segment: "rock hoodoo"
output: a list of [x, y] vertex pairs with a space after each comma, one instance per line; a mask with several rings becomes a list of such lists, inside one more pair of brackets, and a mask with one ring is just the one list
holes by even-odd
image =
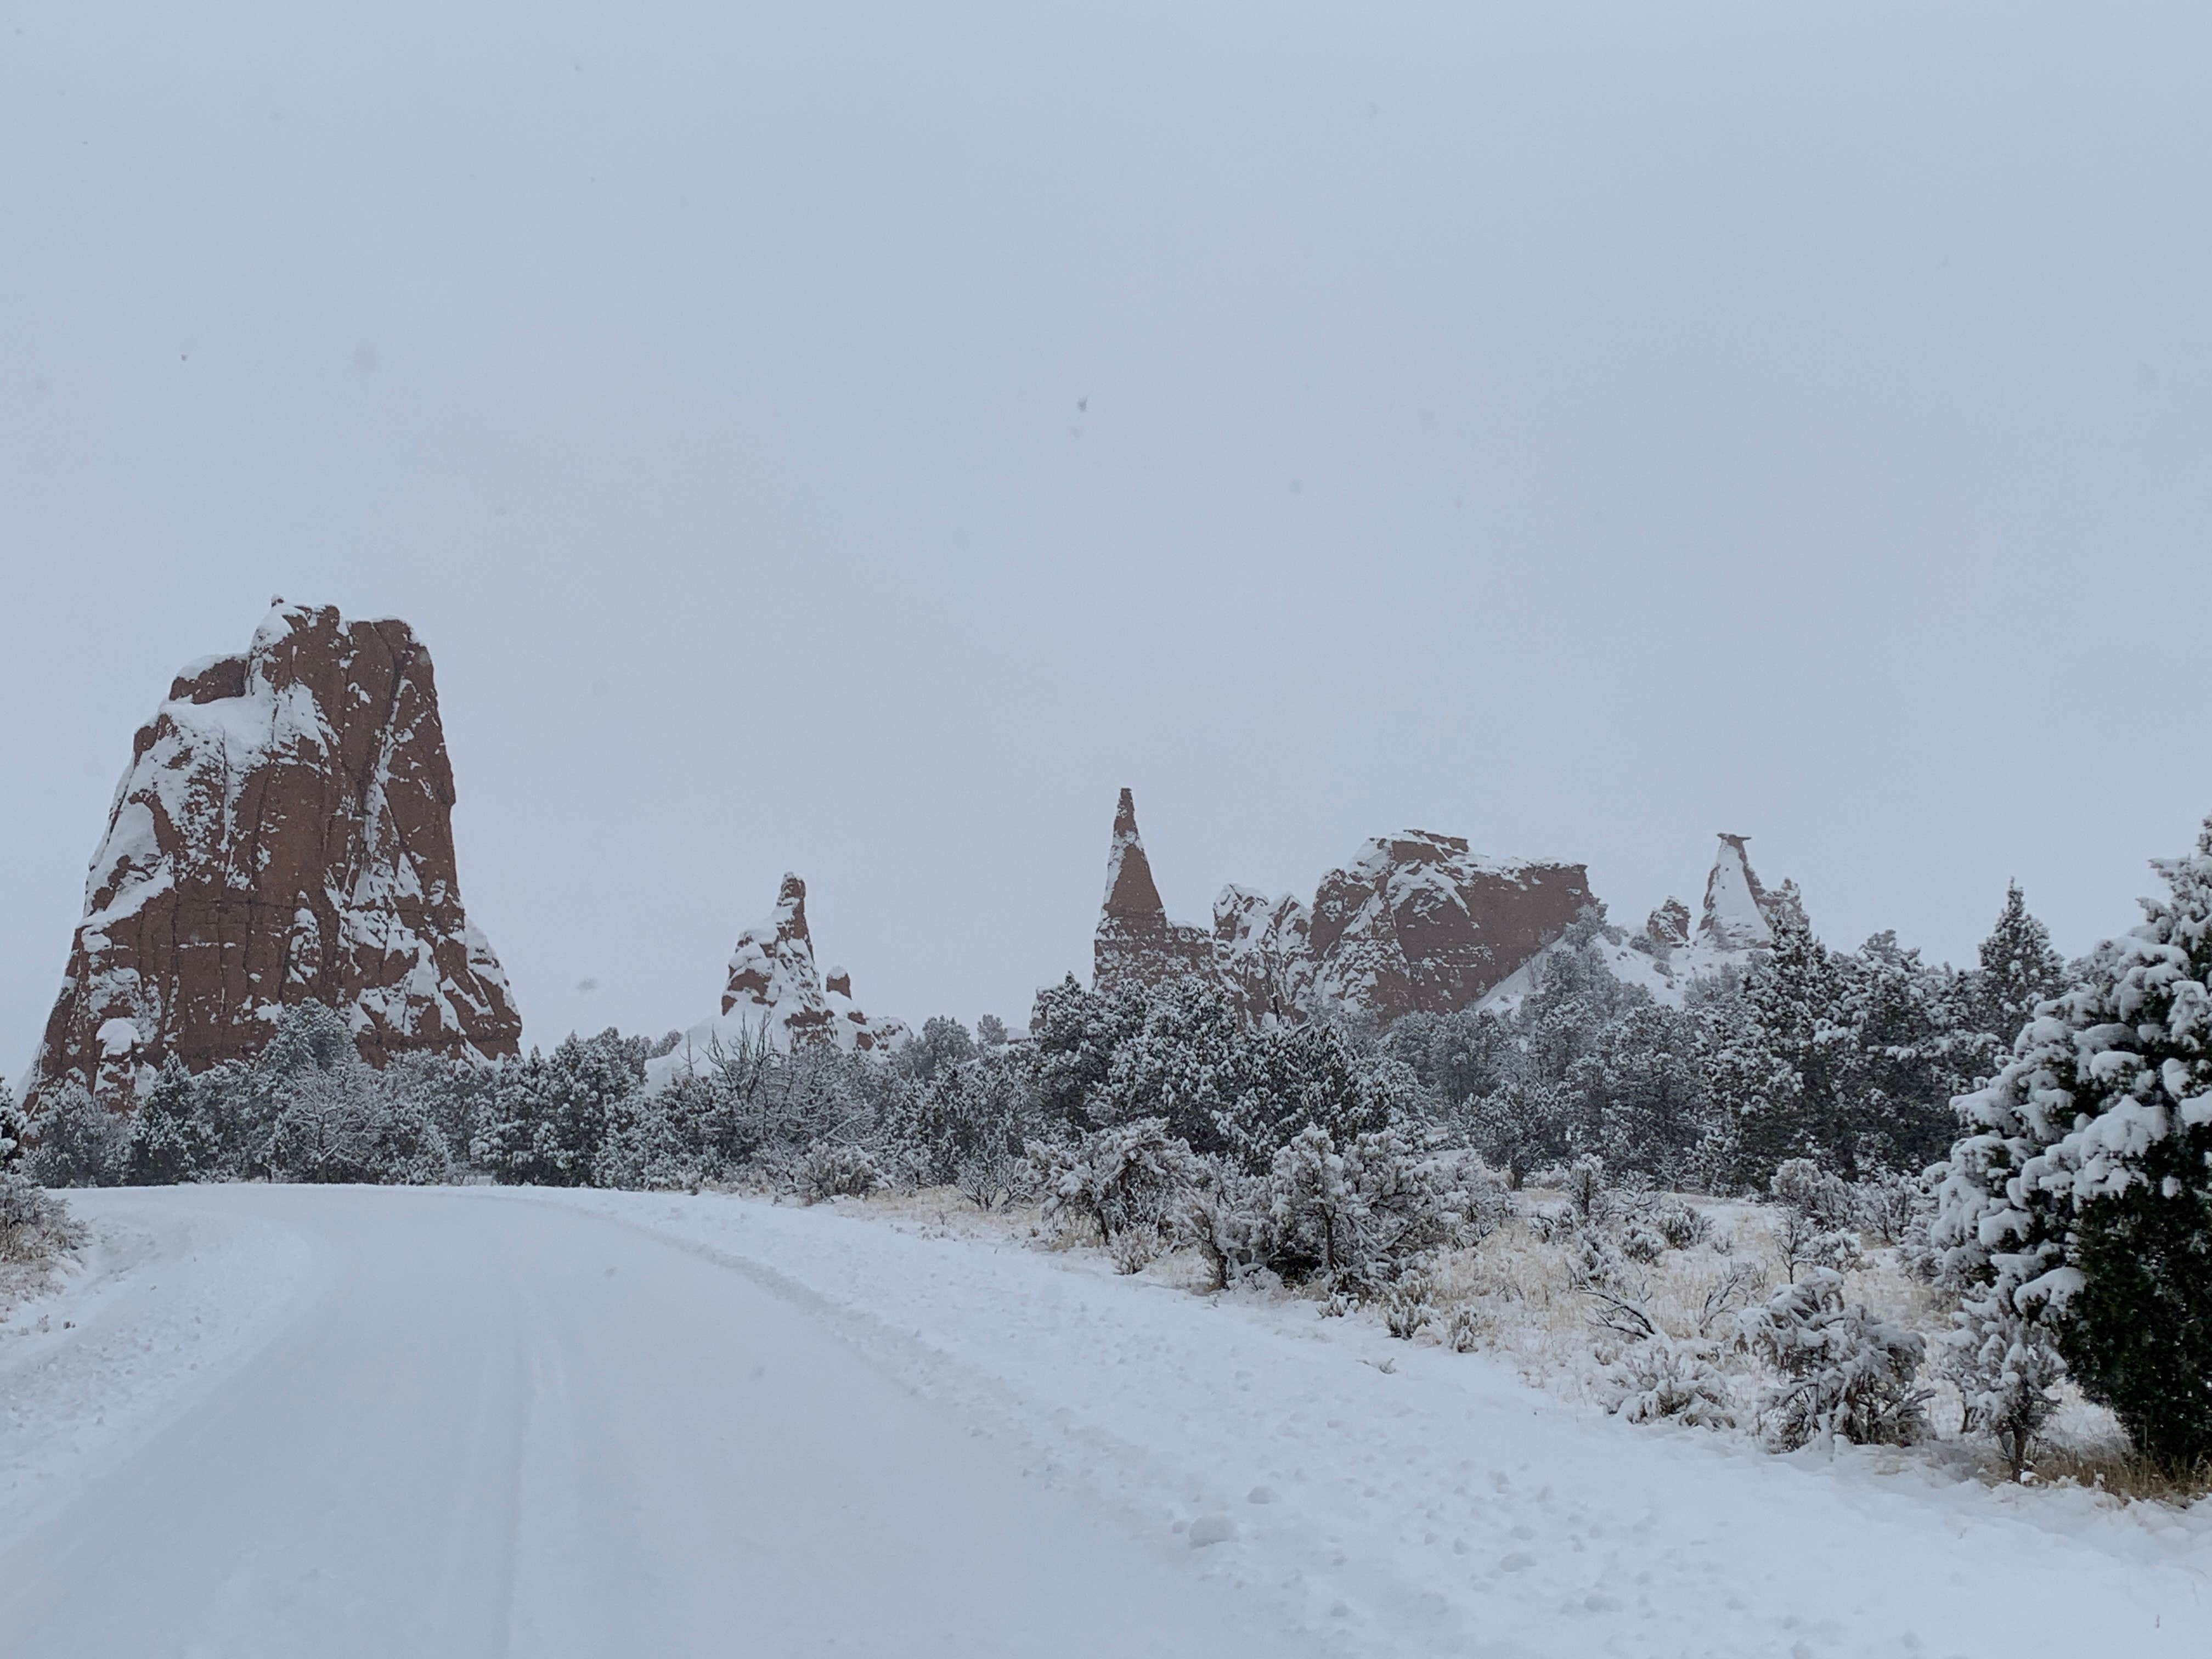
[[767, 916], [741, 933], [729, 960], [720, 1014], [688, 1030], [672, 1053], [647, 1062], [648, 1079], [658, 1087], [685, 1072], [705, 1068], [717, 1052], [727, 1053], [763, 1036], [781, 1049], [827, 1042], [848, 1053], [886, 1053], [909, 1032], [902, 1021], [869, 1017], [853, 1002], [850, 973], [839, 966], [824, 976], [818, 972], [805, 911], [805, 883], [788, 872], [782, 877], [775, 906]]
[[1109, 993], [1198, 972], [1215, 977], [1249, 1021], [1300, 1019], [1319, 1006], [1356, 1011], [1386, 1024], [1411, 1011], [1449, 1012], [1470, 1006], [1564, 932], [1591, 899], [1583, 866], [1477, 856], [1462, 838], [1416, 830], [1370, 841], [1350, 863], [1324, 876], [1311, 904], [1231, 884], [1215, 900], [1212, 935], [1168, 920], [1139, 837], [1130, 791], [1121, 791], [1109, 853], [1106, 897], [1094, 945], [1094, 988]]
[[1094, 939], [1094, 988], [1110, 994], [1129, 986], [1153, 985], [1186, 975], [1210, 973], [1213, 943], [1204, 929], [1170, 921], [1151, 871], [1136, 822], [1132, 791], [1121, 790], [1109, 848], [1105, 895]]
[[85, 910], [34, 1068], [33, 1090], [73, 1075], [115, 1101], [172, 1054], [195, 1069], [259, 1052], [282, 1006], [315, 999], [348, 1015], [362, 1055], [375, 1065], [410, 1051], [486, 1059], [516, 1054], [520, 1026], [500, 963], [461, 906], [450, 818], [455, 796], [428, 652], [400, 620], [344, 622], [336, 609], [277, 603], [242, 654], [205, 659], [180, 673], [153, 719], [141, 729], [88, 879]]

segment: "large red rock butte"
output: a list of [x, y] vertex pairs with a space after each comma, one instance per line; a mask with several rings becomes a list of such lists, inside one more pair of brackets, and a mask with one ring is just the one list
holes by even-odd
[[1137, 832], [1131, 791], [1121, 791], [1109, 859], [1107, 894], [1094, 945], [1094, 988], [1109, 993], [1195, 973], [1213, 977], [1249, 1023], [1296, 1020], [1324, 1007], [1358, 1012], [1384, 1025], [1410, 1012], [1449, 1012], [1468, 1008], [1562, 934], [1592, 899], [1583, 865], [1479, 856], [1464, 839], [1416, 830], [1367, 842], [1351, 862], [1323, 876], [1310, 906], [1287, 894], [1275, 899], [1231, 884], [1215, 902], [1212, 935], [1168, 921]]
[[461, 905], [450, 818], [456, 796], [428, 653], [404, 621], [344, 622], [336, 609], [276, 603], [245, 653], [203, 660], [179, 674], [154, 718], [140, 729], [88, 879], [85, 909], [33, 1070], [33, 1091], [74, 1077], [118, 1106], [170, 1055], [196, 1069], [258, 1053], [283, 1007], [314, 999], [347, 1015], [363, 1058], [376, 1065], [409, 1052], [488, 1060], [517, 1053], [520, 1026], [500, 963]]

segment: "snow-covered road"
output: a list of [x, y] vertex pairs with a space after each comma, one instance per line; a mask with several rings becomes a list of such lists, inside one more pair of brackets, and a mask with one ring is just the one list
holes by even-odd
[[0, 1339], [0, 1653], [51, 1654], [1471, 1654], [1488, 1656], [2199, 1656], [2212, 1650], [2212, 1511], [2121, 1510], [2087, 1493], [1993, 1490], [1872, 1453], [1775, 1459], [1698, 1431], [1637, 1429], [1527, 1389], [1492, 1360], [1392, 1341], [1364, 1321], [1315, 1320], [1310, 1305], [1203, 1298], [1002, 1241], [712, 1195], [241, 1188], [71, 1194], [105, 1241], [86, 1279], [48, 1304], [46, 1332]]
[[[1235, 1654], [1281, 1650], [1258, 1613], [1051, 1493], [957, 1416], [927, 1404], [754, 1279], [635, 1227], [522, 1198], [430, 1190], [238, 1188], [82, 1195], [79, 1213], [155, 1249], [118, 1276], [127, 1294], [66, 1298], [77, 1328], [0, 1347], [0, 1651], [27, 1656], [246, 1656]], [[158, 1362], [192, 1340], [171, 1311], [231, 1302], [252, 1328], [209, 1341], [179, 1374]]]

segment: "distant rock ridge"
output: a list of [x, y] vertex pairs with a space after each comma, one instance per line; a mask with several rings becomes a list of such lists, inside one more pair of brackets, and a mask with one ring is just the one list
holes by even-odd
[[1094, 945], [1094, 988], [1107, 994], [1194, 974], [1213, 978], [1250, 1023], [1302, 1020], [1320, 1008], [1354, 1012], [1385, 1024], [1411, 1012], [1450, 1012], [1470, 1006], [1563, 932], [1591, 901], [1585, 871], [1581, 865], [1484, 857], [1459, 837], [1415, 830], [1369, 841], [1349, 863], [1323, 876], [1310, 906], [1290, 894], [1273, 898], [1232, 883], [1217, 896], [1212, 934], [1168, 919], [1137, 830], [1132, 791], [1121, 790], [1109, 847], [1106, 893]]
[[847, 1053], [884, 1054], [910, 1032], [899, 1020], [869, 1017], [853, 1002], [851, 975], [842, 967], [833, 967], [825, 977], [818, 972], [805, 910], [806, 884], [797, 874], [786, 872], [780, 884], [775, 903], [766, 917], [741, 933], [730, 957], [720, 1013], [685, 1031], [672, 1052], [647, 1062], [648, 1079], [656, 1088], [688, 1072], [703, 1071], [720, 1054], [764, 1038], [781, 1050], [826, 1042]]
[[459, 896], [450, 816], [456, 797], [428, 652], [400, 620], [345, 622], [335, 608], [276, 603], [244, 653], [204, 659], [179, 674], [154, 718], [140, 729], [88, 878], [84, 912], [33, 1072], [32, 1091], [74, 1076], [118, 1106], [170, 1056], [196, 1069], [258, 1053], [283, 1007], [314, 999], [347, 1016], [363, 1057], [376, 1065], [408, 1052], [489, 1060], [517, 1053], [520, 1025], [503, 971], [487, 939], [468, 921]]

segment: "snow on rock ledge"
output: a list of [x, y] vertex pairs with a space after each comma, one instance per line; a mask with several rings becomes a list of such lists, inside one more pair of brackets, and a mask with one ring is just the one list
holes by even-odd
[[375, 1064], [407, 1051], [489, 1059], [517, 1053], [520, 1026], [499, 960], [462, 909], [449, 817], [455, 797], [428, 653], [403, 621], [343, 622], [337, 609], [278, 603], [259, 626], [246, 653], [203, 659], [179, 674], [153, 719], [140, 730], [88, 878], [84, 914], [33, 1069], [33, 1090], [73, 1076], [117, 1102], [171, 1054], [196, 1069], [258, 1052], [283, 1006], [315, 999], [349, 1014], [362, 1055]]

